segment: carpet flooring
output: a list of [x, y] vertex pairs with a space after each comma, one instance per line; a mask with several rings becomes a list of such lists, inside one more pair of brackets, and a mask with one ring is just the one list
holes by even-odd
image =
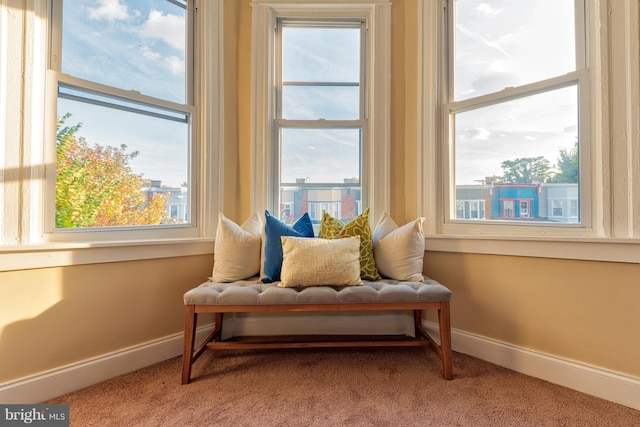
[[181, 358], [175, 358], [45, 402], [70, 404], [71, 426], [519, 426], [609, 426], [613, 427], [640, 426], [640, 411], [619, 405], [454, 352], [454, 381], [445, 381], [441, 375], [441, 363], [432, 351], [420, 348], [326, 349], [207, 351], [194, 365], [191, 384], [181, 386]]

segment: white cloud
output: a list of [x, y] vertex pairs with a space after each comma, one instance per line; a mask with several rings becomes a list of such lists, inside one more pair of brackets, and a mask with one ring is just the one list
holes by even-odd
[[486, 141], [487, 139], [488, 141], [491, 136], [491, 132], [484, 128], [476, 128], [469, 131], [466, 136], [479, 140]]
[[142, 37], [149, 38], [159, 39], [176, 49], [184, 51], [185, 45], [184, 41], [185, 33], [185, 22], [184, 18], [176, 15], [168, 14], [164, 14], [160, 11], [151, 9], [147, 21], [139, 28], [138, 32]]
[[490, 4], [486, 3], [481, 3], [477, 6], [477, 10], [485, 15], [492, 15], [490, 16], [496, 15], [502, 12], [502, 9], [496, 9], [492, 8]]
[[169, 69], [172, 74], [177, 75], [183, 73], [185, 69], [185, 65], [184, 60], [175, 56], [170, 56], [165, 59], [165, 63]]
[[488, 47], [496, 50], [506, 57], [509, 57], [510, 55], [502, 46], [499, 39], [497, 41], [493, 41], [486, 38], [482, 35], [476, 32], [474, 32], [468, 28], [462, 25], [456, 25], [456, 30], [461, 34], [463, 34], [473, 40], [479, 41]]
[[152, 50], [147, 46], [143, 46], [141, 47], [142, 51], [142, 55], [146, 58], [150, 60], [157, 60], [161, 58], [161, 54]]
[[119, 0], [98, 0], [99, 6], [94, 8], [88, 8], [89, 18], [93, 20], [105, 20], [109, 21], [120, 20], [127, 20], [129, 17], [126, 5], [121, 4]]

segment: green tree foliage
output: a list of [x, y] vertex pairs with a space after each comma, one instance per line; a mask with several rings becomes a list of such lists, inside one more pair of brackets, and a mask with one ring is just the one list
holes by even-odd
[[544, 182], [550, 177], [550, 166], [549, 161], [542, 156], [535, 157], [517, 158], [513, 160], [507, 160], [500, 163], [504, 173], [499, 179], [499, 182], [508, 183], [527, 184], [537, 180]]
[[579, 153], [578, 142], [576, 141], [573, 147], [568, 150], [564, 148], [560, 149], [557, 166], [558, 172], [547, 182], [556, 183], [578, 183], [579, 179]]
[[128, 162], [138, 156], [138, 151], [127, 153], [127, 146], [123, 144], [119, 148], [108, 146], [104, 147], [99, 145], [90, 146], [84, 138], [75, 135], [82, 125], [64, 126], [65, 122], [71, 115], [67, 113], [57, 124], [56, 163], [56, 228], [63, 228], [145, 225], [158, 224], [167, 219], [165, 207], [170, 194], [156, 194], [148, 197], [142, 190], [143, 186], [142, 176], [134, 173]]

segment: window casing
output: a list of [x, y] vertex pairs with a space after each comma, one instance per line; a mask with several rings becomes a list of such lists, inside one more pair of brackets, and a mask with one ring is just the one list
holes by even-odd
[[[388, 76], [390, 47], [390, 2], [377, 0], [372, 2], [354, 0], [339, 4], [320, 1], [316, 3], [289, 1], [275, 3], [259, 0], [253, 3], [253, 110], [254, 114], [253, 145], [255, 167], [253, 178], [253, 207], [259, 211], [281, 212], [285, 203], [300, 202], [294, 208], [293, 220], [309, 209], [316, 209], [315, 216], [321, 215], [322, 203], [327, 204], [329, 214], [338, 214], [346, 220], [355, 217], [364, 205], [370, 208], [371, 222], [389, 207], [389, 82], [382, 76]], [[356, 51], [360, 58], [358, 68], [347, 77], [305, 75], [304, 70], [287, 71], [289, 56], [286, 32], [290, 31], [310, 32], [327, 30], [345, 34], [359, 40]], [[308, 93], [322, 94], [329, 100], [346, 100], [339, 109], [336, 101], [329, 109], [317, 107], [318, 97], [307, 98], [309, 111], [294, 110], [291, 105]], [[301, 147], [309, 150], [318, 149], [320, 153], [309, 163], [294, 162]], [[324, 143], [315, 140], [320, 134], [326, 139]], [[346, 168], [338, 167], [347, 158]]]

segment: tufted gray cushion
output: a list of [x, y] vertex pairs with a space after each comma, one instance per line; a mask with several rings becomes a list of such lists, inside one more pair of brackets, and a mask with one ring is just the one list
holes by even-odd
[[452, 294], [450, 290], [436, 281], [425, 277], [423, 282], [414, 282], [385, 279], [377, 281], [363, 281], [363, 286], [335, 287], [327, 286], [300, 288], [283, 288], [277, 287], [277, 283], [258, 283], [258, 277], [229, 283], [220, 283], [206, 282], [184, 294], [184, 304], [215, 305], [260, 305], [283, 304], [332, 304], [362, 302], [411, 302], [415, 301], [430, 302], [439, 302], [450, 301]]

